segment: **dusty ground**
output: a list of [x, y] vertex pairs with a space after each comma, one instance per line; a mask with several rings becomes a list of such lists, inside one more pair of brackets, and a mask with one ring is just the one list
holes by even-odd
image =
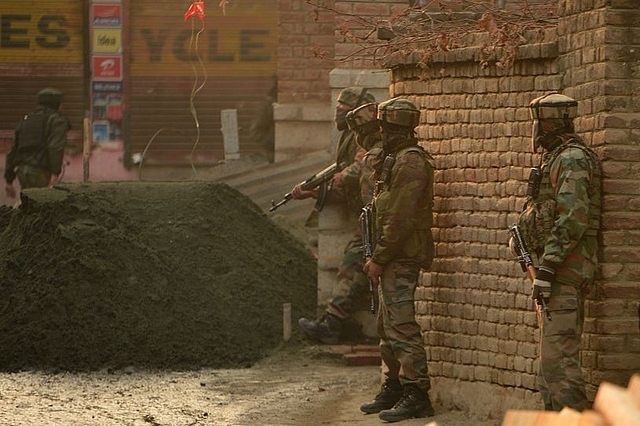
[[[84, 425], [117, 426], [125, 425], [140, 426], [224, 425], [235, 426], [264, 425], [351, 425], [366, 426], [384, 424], [374, 415], [364, 415], [357, 410], [361, 403], [369, 400], [379, 389], [379, 368], [374, 366], [348, 367], [341, 360], [318, 355], [318, 348], [296, 343], [246, 369], [201, 369], [177, 372], [130, 369], [84, 373], [60, 373], [26, 372], [0, 375], [0, 424], [18, 426]], [[397, 423], [406, 426], [422, 426], [434, 421], [440, 426], [498, 426], [500, 421], [478, 421], [460, 412], [449, 412], [436, 404], [436, 416], [429, 419], [412, 419]]]
[[[0, 424], [9, 426], [64, 425], [149, 425], [154, 426], [223, 425], [380, 425], [378, 417], [361, 415], [357, 407], [377, 393], [380, 382], [379, 367], [351, 367], [302, 340], [294, 326], [292, 339], [283, 344], [282, 303], [292, 303], [292, 321], [301, 316], [314, 316], [316, 307], [316, 263], [307, 246], [272, 222], [248, 199], [224, 184], [192, 183], [117, 183], [61, 186], [56, 188], [26, 191], [20, 209], [0, 208]], [[423, 425], [434, 419], [441, 426], [488, 426], [500, 423], [471, 420], [463, 414], [438, 407], [435, 418], [404, 421], [403, 425]]]

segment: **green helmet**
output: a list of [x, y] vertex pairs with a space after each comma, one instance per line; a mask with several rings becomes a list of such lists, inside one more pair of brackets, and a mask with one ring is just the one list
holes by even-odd
[[358, 87], [347, 87], [340, 92], [337, 99], [338, 102], [348, 105], [352, 108], [362, 105], [366, 103], [375, 102], [375, 98], [372, 94], [368, 92], [366, 88]]
[[419, 124], [420, 112], [411, 101], [397, 97], [378, 104], [377, 117], [383, 127], [386, 123], [405, 128], [412, 130]]
[[346, 116], [346, 120], [348, 127], [356, 133], [356, 140], [357, 144], [366, 150], [369, 151], [378, 140], [380, 140], [380, 129], [379, 122], [377, 118], [377, 103], [371, 102], [360, 106], [348, 112]]
[[577, 100], [558, 93], [553, 93], [547, 95], [541, 96], [531, 101], [529, 106], [533, 124], [531, 148], [534, 153], [541, 147], [547, 149], [552, 147], [556, 137], [562, 133], [574, 133], [573, 119], [577, 116]]
[[54, 88], [46, 88], [38, 92], [37, 99], [37, 103], [40, 105], [56, 109], [57, 110], [62, 102], [63, 94], [62, 92]]
[[532, 119], [536, 120], [553, 119], [574, 119], [577, 115], [577, 106], [578, 104], [576, 100], [567, 96], [557, 93], [554, 93], [542, 96], [532, 100], [529, 106]]
[[366, 129], [373, 128], [378, 129], [379, 127], [377, 116], [377, 105], [374, 101], [360, 106], [348, 112], [345, 118], [350, 129], [356, 131], [361, 132]]

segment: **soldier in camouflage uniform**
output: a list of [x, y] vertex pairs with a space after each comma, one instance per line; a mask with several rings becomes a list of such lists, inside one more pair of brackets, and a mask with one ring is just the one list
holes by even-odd
[[597, 265], [598, 237], [601, 213], [601, 165], [596, 155], [575, 133], [573, 123], [577, 110], [577, 102], [572, 98], [555, 93], [534, 99], [530, 105], [534, 126], [532, 138], [534, 152], [543, 149], [540, 166], [532, 169], [526, 203], [518, 221], [525, 241], [532, 254], [537, 273], [533, 282], [532, 297], [536, 301], [543, 297], [552, 320], [548, 320], [538, 308], [538, 317], [540, 334], [538, 384], [546, 410], [560, 410], [565, 406], [580, 411], [589, 407], [579, 360], [585, 295], [593, 288]]
[[378, 105], [378, 118], [381, 128], [384, 160], [376, 175], [376, 187], [372, 204], [374, 211], [374, 249], [371, 258], [366, 261], [364, 270], [377, 286], [379, 305], [377, 324], [382, 359], [387, 371], [381, 391], [374, 400], [361, 406], [361, 411], [368, 413], [378, 413], [381, 420], [392, 422], [418, 417], [432, 416], [434, 412], [428, 393], [430, 386], [426, 356], [421, 329], [415, 318], [414, 295], [421, 269], [429, 270], [433, 258], [434, 246], [431, 232], [434, 180], [434, 170], [431, 157], [422, 147], [418, 146], [414, 131], [419, 122], [420, 111], [406, 99], [394, 98]]
[[[346, 217], [354, 223], [353, 237], [346, 245], [341, 263], [338, 268], [337, 281], [332, 290], [332, 296], [328, 304], [324, 315], [318, 320], [311, 320], [301, 317], [298, 322], [300, 328], [309, 338], [322, 343], [337, 343], [343, 335], [343, 324], [351, 315], [355, 303], [367, 290], [367, 281], [362, 269], [364, 263], [361, 245], [361, 240], [357, 219], [363, 204], [361, 193], [362, 160], [366, 151], [358, 145], [355, 132], [348, 128], [346, 114], [365, 103], [375, 102], [375, 98], [366, 89], [358, 87], [349, 87], [342, 90], [338, 96], [335, 114], [335, 124], [338, 130], [342, 131], [337, 148], [336, 161], [339, 172], [335, 174], [330, 184], [327, 199], [343, 205]], [[299, 183], [292, 191], [293, 199], [300, 199], [317, 196], [317, 191], [302, 191]]]
[[38, 107], [31, 113], [25, 115], [16, 128], [12, 147], [6, 158], [4, 177], [6, 182], [5, 191], [10, 198], [15, 198], [16, 194], [13, 182], [17, 176], [22, 189], [37, 187], [45, 187], [55, 183], [61, 172], [64, 150], [67, 143], [67, 133], [70, 128], [70, 124], [67, 118], [58, 111], [62, 100], [62, 93], [56, 89], [48, 88], [40, 91], [37, 96]]

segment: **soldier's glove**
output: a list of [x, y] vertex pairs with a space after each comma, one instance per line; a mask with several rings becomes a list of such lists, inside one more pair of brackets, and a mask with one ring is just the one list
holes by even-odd
[[538, 301], [540, 296], [544, 299], [545, 303], [547, 303], [550, 297], [551, 293], [551, 285], [553, 281], [555, 276], [555, 272], [553, 270], [541, 267], [538, 272], [536, 279], [533, 281], [532, 296], [532, 300]]

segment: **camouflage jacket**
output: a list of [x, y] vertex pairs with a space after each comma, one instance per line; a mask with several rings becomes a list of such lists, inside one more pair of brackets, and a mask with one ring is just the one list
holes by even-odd
[[[66, 117], [55, 110], [44, 107], [38, 107], [33, 113], [25, 115], [25, 119], [21, 120], [15, 131], [13, 145], [6, 158], [6, 164], [4, 176], [8, 183], [12, 183], [16, 176], [15, 168], [20, 165], [30, 165], [46, 171], [54, 175], [59, 175], [61, 172], [64, 150], [67, 143], [67, 133], [70, 127], [70, 123]], [[29, 118], [35, 115], [44, 116], [44, 125], [39, 124], [37, 129], [28, 127]]]
[[[372, 260], [378, 264], [385, 265], [392, 261], [404, 261], [415, 262], [425, 269], [430, 267], [433, 258], [434, 246], [431, 232], [434, 182], [434, 169], [431, 156], [422, 148], [414, 144], [394, 154], [395, 160], [387, 180], [378, 182], [373, 201], [375, 216], [375, 245]], [[376, 175], [378, 179], [385, 174], [384, 167]]]
[[361, 197], [364, 205], [370, 204], [373, 198], [375, 185], [375, 178], [376, 172], [380, 169], [383, 159], [383, 153], [381, 141], [380, 141], [367, 152], [363, 160], [361, 169], [360, 181]]
[[519, 224], [523, 231], [523, 236], [529, 248], [537, 257], [537, 266], [544, 266], [554, 271], [558, 282], [576, 286], [593, 284], [597, 263], [598, 237], [601, 215], [601, 189], [602, 177], [601, 166], [596, 154], [583, 143], [577, 136], [544, 154], [541, 167], [541, 177], [538, 194], [529, 195], [519, 219]]
[[360, 181], [362, 162], [357, 156], [359, 147], [356, 141], [355, 131], [350, 130], [344, 130], [341, 136], [338, 145], [336, 157], [336, 163], [338, 166], [338, 171], [342, 174], [343, 180], [343, 184], [341, 188], [334, 188], [329, 198], [331, 200], [343, 204], [347, 209], [347, 214], [354, 214], [359, 215], [363, 202], [361, 196], [360, 185]]

